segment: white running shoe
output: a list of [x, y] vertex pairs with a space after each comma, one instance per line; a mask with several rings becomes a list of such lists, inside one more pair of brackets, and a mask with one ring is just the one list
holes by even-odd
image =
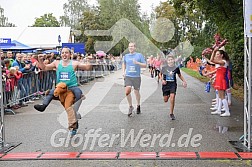
[[76, 117], [78, 120], [81, 119], [81, 114], [78, 112], [76, 112]]
[[28, 103], [34, 103], [34, 101], [30, 99], [29, 99]]
[[218, 109], [219, 108], [213, 107], [209, 109], [213, 111], [214, 111]]
[[213, 105], [217, 104], [217, 102], [212, 102], [212, 106]]
[[210, 113], [213, 115], [220, 115], [221, 113], [221, 112], [217, 110], [215, 111]]
[[128, 116], [132, 116], [134, 108], [135, 107], [131, 106], [129, 108]]
[[228, 112], [226, 112], [220, 115], [222, 117], [226, 117], [230, 116], [230, 113]]

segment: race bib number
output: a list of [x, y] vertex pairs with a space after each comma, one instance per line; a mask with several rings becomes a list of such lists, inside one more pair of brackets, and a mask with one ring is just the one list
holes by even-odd
[[130, 66], [129, 68], [129, 72], [136, 72], [135, 66]]
[[60, 72], [60, 78], [59, 78], [61, 81], [70, 80], [70, 72]]
[[170, 71], [166, 76], [166, 81], [175, 81], [174, 76], [174, 72]]

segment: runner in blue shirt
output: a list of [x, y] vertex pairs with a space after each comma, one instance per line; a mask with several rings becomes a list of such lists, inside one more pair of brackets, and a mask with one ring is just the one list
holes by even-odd
[[134, 109], [134, 108], [132, 105], [131, 88], [133, 87], [136, 98], [137, 104], [137, 114], [139, 114], [141, 113], [140, 106], [140, 93], [139, 93], [141, 82], [141, 75], [140, 77], [141, 72], [141, 68], [147, 67], [146, 66], [146, 62], [143, 55], [140, 53], [135, 52], [136, 48], [136, 47], [135, 43], [129, 43], [129, 47], [128, 45], [129, 51], [130, 53], [125, 55], [123, 59], [123, 62], [122, 67], [125, 85], [125, 91], [127, 98], [128, 103], [129, 105], [129, 109], [128, 116], [131, 116]]

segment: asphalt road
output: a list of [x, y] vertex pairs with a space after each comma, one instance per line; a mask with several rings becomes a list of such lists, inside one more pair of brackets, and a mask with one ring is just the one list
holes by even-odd
[[[30, 103], [28, 107], [22, 108], [16, 111], [16, 115], [5, 115], [6, 135], [6, 142], [23, 143], [11, 151], [12, 152], [108, 152], [238, 152], [228, 141], [237, 141], [243, 133], [243, 103], [233, 98], [230, 117], [222, 117], [210, 114], [211, 100], [214, 96], [214, 90], [207, 94], [204, 90], [205, 84], [183, 73], [188, 83], [188, 87], [184, 89], [178, 77], [178, 85], [175, 108], [174, 112], [177, 120], [172, 121], [169, 117], [169, 103], [164, 103], [160, 83], [158, 84], [155, 79], [151, 78], [148, 71], [144, 71], [142, 77], [141, 97], [142, 101], [141, 107], [142, 113], [138, 115], [134, 114], [131, 118], [126, 115], [128, 108], [124, 93], [123, 80], [120, 70], [103, 78], [99, 78], [82, 86], [81, 89], [85, 92], [87, 99], [83, 101], [79, 111], [83, 117], [79, 122], [80, 126], [76, 138], [68, 139], [68, 130], [65, 128], [66, 120], [63, 107], [58, 101], [53, 101], [43, 113], [36, 111]], [[36, 160], [34, 161], [4, 161], [0, 162], [0, 166], [65, 166], [69, 165], [74, 166], [185, 166], [251, 166], [251, 161], [227, 160], [117, 160], [42, 160]], [[36, 103], [41, 103], [39, 99]], [[132, 94], [133, 99], [136, 97]]]

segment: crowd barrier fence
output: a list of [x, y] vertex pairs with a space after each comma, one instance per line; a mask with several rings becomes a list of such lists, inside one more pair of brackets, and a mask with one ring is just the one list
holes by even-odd
[[[8, 77], [3, 75], [3, 104], [5, 112], [10, 112], [15, 115], [13, 108], [17, 105], [25, 104], [36, 99], [44, 98], [45, 92], [55, 87], [56, 75], [56, 71], [53, 70], [49, 71], [44, 71], [25, 73], [23, 74], [22, 78], [18, 79], [14, 76]], [[108, 75], [112, 72], [121, 68], [121, 63], [115, 63], [113, 64], [105, 64], [93, 65], [92, 70], [89, 71], [77, 70], [76, 73], [77, 80], [79, 85], [92, 81], [96, 78], [101, 77]]]

